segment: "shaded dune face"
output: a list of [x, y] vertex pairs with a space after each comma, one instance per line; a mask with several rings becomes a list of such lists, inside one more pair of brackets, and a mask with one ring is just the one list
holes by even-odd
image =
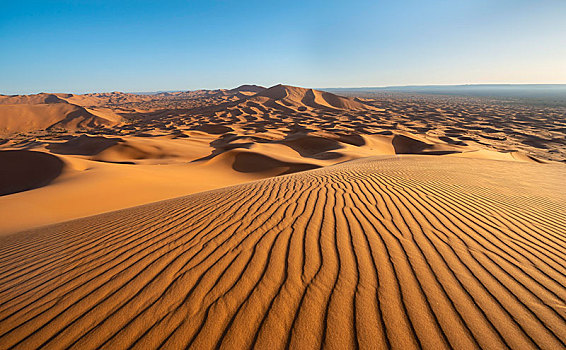
[[11, 194], [40, 187], [47, 185], [61, 174], [64, 164], [58, 157], [45, 153], [41, 152], [21, 150], [11, 150], [7, 151], [0, 151], [0, 196]]
[[55, 153], [61, 154], [84, 155], [95, 155], [110, 147], [118, 144], [123, 139], [117, 138], [109, 138], [98, 136], [81, 135], [71, 139], [63, 143], [55, 143], [48, 146], [49, 150]]
[[291, 148], [297, 152], [304, 157], [312, 157], [329, 151], [336, 150], [343, 147], [335, 140], [329, 139], [323, 137], [306, 135], [301, 134], [297, 134], [286, 138], [280, 142]]
[[[284, 85], [279, 84], [259, 92], [251, 98], [252, 100], [262, 97], [270, 99], [264, 102], [266, 105], [292, 112], [294, 110], [285, 107], [297, 107], [304, 111], [307, 107], [322, 110], [349, 110], [367, 110], [373, 108], [370, 106], [349, 98], [336, 95], [326, 92], [316, 90]], [[280, 101], [283, 105], [277, 103]]]
[[437, 145], [428, 143], [403, 135], [395, 135], [392, 139], [392, 145], [394, 149], [396, 154], [420, 154], [439, 155], [446, 154], [459, 153], [459, 151], [454, 149], [450, 149], [450, 146], [445, 146], [446, 149], [439, 150], [435, 149]]
[[251, 152], [238, 152], [234, 155], [234, 159], [232, 163], [232, 168], [237, 171], [246, 173], [253, 172], [267, 172], [276, 171], [277, 175], [281, 175], [313, 169], [320, 167], [315, 165], [306, 163], [302, 163], [286, 162], [274, 159], [268, 156]]
[[562, 167], [458, 158], [444, 163], [433, 157], [412, 156], [362, 159], [320, 169], [245, 184], [74, 221], [0, 238], [0, 343], [2, 348], [196, 348], [289, 348], [500, 349], [565, 348], [566, 207], [561, 181], [566, 176]]

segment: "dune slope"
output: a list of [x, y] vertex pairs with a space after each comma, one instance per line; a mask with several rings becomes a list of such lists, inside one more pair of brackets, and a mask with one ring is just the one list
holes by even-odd
[[566, 174], [564, 166], [425, 156], [364, 158], [319, 169], [249, 183], [78, 220], [0, 238], [0, 348], [187, 348], [381, 348], [470, 349], [474, 348], [563, 349], [566, 341], [566, 205], [561, 182]]
[[40, 152], [20, 150], [12, 150], [10, 151], [0, 151], [0, 187], [0, 196], [28, 190], [44, 186], [48, 184], [62, 173], [64, 164], [60, 159], [52, 155]]
[[97, 128], [116, 125], [121, 121], [121, 117], [111, 111], [88, 109], [81, 106], [73, 104], [66, 100], [74, 95], [40, 93], [35, 95], [22, 95], [8, 96], [0, 95], [0, 135], [51, 129], [59, 130], [63, 129], [70, 130]]
[[250, 101], [256, 101], [267, 104], [270, 107], [283, 108], [287, 107], [312, 108], [326, 110], [369, 110], [374, 108], [350, 98], [340, 96], [330, 93], [317, 90], [279, 84], [272, 87], [260, 91], [255, 95], [250, 98]]

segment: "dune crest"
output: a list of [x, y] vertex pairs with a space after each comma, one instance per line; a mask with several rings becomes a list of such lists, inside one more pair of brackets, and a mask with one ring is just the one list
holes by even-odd
[[19, 132], [30, 132], [40, 130], [67, 130], [88, 129], [115, 125], [121, 121], [120, 117], [113, 113], [103, 113], [87, 109], [81, 106], [70, 103], [65, 100], [68, 95], [58, 94], [43, 94], [23, 96], [0, 96], [0, 135], [5, 134], [7, 135]]
[[258, 101], [272, 106], [287, 107], [292, 107], [299, 110], [307, 108], [323, 109], [362, 110], [370, 110], [374, 108], [363, 103], [350, 98], [339, 96], [331, 93], [315, 90], [279, 84], [259, 92], [250, 98], [251, 101]]

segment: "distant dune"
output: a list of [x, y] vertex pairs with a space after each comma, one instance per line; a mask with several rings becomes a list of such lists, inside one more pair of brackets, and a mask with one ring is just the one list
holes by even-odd
[[265, 104], [269, 106], [274, 106], [283, 108], [288, 107], [295, 107], [299, 109], [313, 108], [320, 109], [337, 109], [360, 110], [372, 109], [373, 108], [355, 100], [330, 93], [316, 90], [297, 87], [288, 86], [280, 84], [261, 91], [251, 98], [251, 101], [257, 101]]
[[230, 90], [228, 91], [235, 92], [243, 92], [258, 93], [265, 90], [266, 88], [262, 86], [245, 84], [247, 85], [242, 85], [236, 88]]
[[[7, 134], [19, 132], [25, 132], [48, 129], [58, 129], [73, 130], [115, 125], [120, 121], [120, 117], [113, 113], [90, 110], [78, 105], [73, 104], [68, 102], [63, 98], [54, 94], [37, 94], [39, 95], [16, 96], [0, 96], [0, 134]], [[67, 95], [66, 98], [73, 95]]]
[[376, 93], [392, 93], [419, 94], [464, 96], [477, 97], [483, 97], [508, 100], [526, 100], [541, 105], [550, 104], [566, 107], [566, 84], [467, 84], [465, 85], [438, 85], [404, 86], [371, 87], [349, 88], [330, 88], [321, 90], [339, 94], [356, 95], [364, 95]]

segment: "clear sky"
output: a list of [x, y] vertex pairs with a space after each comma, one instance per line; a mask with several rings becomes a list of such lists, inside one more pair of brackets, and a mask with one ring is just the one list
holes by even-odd
[[293, 1], [198, 0], [170, 1], [120, 0], [48, 1], [0, 0], [0, 93], [7, 94], [42, 92], [150, 91], [207, 88], [231, 88], [248, 82], [268, 86], [280, 83], [310, 87], [347, 87], [430, 84], [503, 83], [566, 83], [566, 0], [395, 0]]

